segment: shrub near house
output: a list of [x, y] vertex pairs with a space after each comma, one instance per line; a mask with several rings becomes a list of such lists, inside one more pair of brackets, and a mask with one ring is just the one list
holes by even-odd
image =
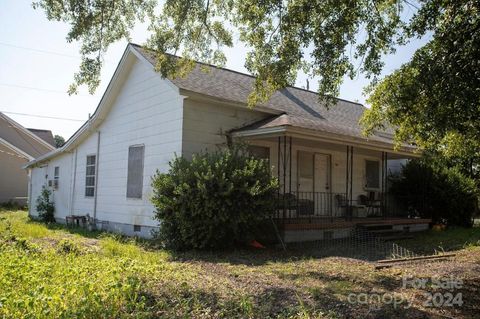
[[251, 239], [255, 228], [274, 208], [276, 191], [278, 186], [277, 180], [272, 177], [268, 161], [249, 156], [243, 147], [235, 146], [233, 148], [211, 153], [205, 153], [194, 155], [191, 162], [179, 156], [171, 162], [169, 172], [165, 174], [157, 173], [154, 177], [152, 183], [154, 194], [152, 201], [157, 210], [155, 218], [160, 221], [160, 228], [157, 235], [167, 247], [175, 249], [203, 249], [227, 247]]
[[398, 202], [402, 202], [408, 209], [418, 212], [423, 217], [432, 218], [433, 222], [440, 222], [445, 221], [450, 225], [469, 227], [473, 226], [473, 217], [476, 210], [478, 197], [475, 181], [464, 175], [456, 168], [449, 168], [430, 164], [423, 161], [411, 161], [403, 168], [400, 176], [392, 179], [392, 186], [390, 192], [396, 197]]

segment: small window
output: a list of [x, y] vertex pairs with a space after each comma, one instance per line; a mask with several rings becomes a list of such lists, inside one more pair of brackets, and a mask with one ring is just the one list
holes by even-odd
[[87, 156], [86, 167], [86, 173], [85, 192], [85, 196], [88, 197], [93, 197], [95, 193], [95, 189], [96, 167], [96, 155], [89, 155]]
[[369, 189], [378, 189], [380, 186], [380, 166], [379, 161], [376, 161], [366, 160], [366, 188]]
[[58, 180], [59, 178], [59, 167], [57, 166], [55, 167], [54, 168], [54, 180]]
[[267, 147], [251, 145], [249, 146], [248, 147], [248, 152], [253, 156], [260, 159], [264, 159], [269, 160], [270, 156], [270, 149]]
[[141, 225], [133, 225], [134, 231], [135, 232], [141, 232]]
[[144, 157], [144, 145], [138, 146], [129, 146], [128, 163], [127, 186], [127, 198], [142, 198], [143, 186], [143, 179]]

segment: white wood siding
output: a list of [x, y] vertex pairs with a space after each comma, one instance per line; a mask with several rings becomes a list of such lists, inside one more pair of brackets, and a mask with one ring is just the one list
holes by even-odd
[[[58, 156], [49, 161], [47, 167], [37, 167], [32, 170], [32, 197], [37, 198], [45, 181], [45, 172], [53, 179], [54, 166], [60, 166], [60, 187], [55, 193], [56, 218], [64, 218], [72, 212], [77, 215], [93, 215], [94, 205], [94, 197], [85, 197], [86, 156], [97, 153], [98, 132], [100, 132], [100, 150], [97, 156], [98, 168], [96, 175], [98, 179], [97, 190], [97, 219], [114, 223], [149, 226], [158, 226], [158, 222], [153, 219], [154, 206], [150, 203], [151, 189], [151, 178], [157, 170], [164, 172], [168, 169], [168, 162], [177, 154], [181, 154], [182, 146], [182, 107], [183, 99], [172, 85], [155, 73], [151, 67], [136, 58], [118, 94], [106, 119], [81, 142], [76, 149], [76, 174], [74, 187], [72, 181], [75, 159], [75, 152]], [[128, 150], [130, 145], [145, 145], [143, 189], [142, 199], [126, 198], [128, 163]], [[70, 204], [70, 192], [73, 186], [74, 191], [72, 208]], [[32, 214], [37, 215], [33, 209]]]
[[187, 98], [184, 102], [183, 139], [183, 156], [189, 158], [192, 154], [207, 150], [214, 151], [226, 144], [226, 132], [232, 129], [239, 128], [262, 119], [268, 116], [267, 114], [260, 112], [243, 108], [204, 102]]

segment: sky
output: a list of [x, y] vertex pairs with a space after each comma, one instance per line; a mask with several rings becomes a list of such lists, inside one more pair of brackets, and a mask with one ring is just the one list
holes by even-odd
[[[66, 139], [70, 137], [95, 110], [118, 63], [128, 42], [123, 40], [111, 46], [107, 52], [101, 78], [101, 84], [94, 95], [90, 95], [84, 87], [79, 90], [79, 94], [70, 96], [66, 93], [80, 62], [78, 43], [69, 43], [65, 40], [69, 27], [66, 23], [48, 21], [43, 11], [33, 9], [30, 0], [0, 0], [0, 110], [27, 128], [48, 129]], [[396, 53], [384, 58], [385, 66], [383, 74], [388, 74], [409, 60], [415, 50], [426, 42], [425, 38], [411, 42], [408, 46], [398, 48]], [[339, 98], [365, 103], [366, 98], [363, 94], [363, 89], [370, 81], [360, 76], [352, 80], [346, 78], [341, 88]], [[238, 71], [248, 73], [244, 66], [245, 56], [248, 51], [241, 43], [235, 42], [233, 48], [226, 48], [227, 63], [225, 67]], [[140, 44], [144, 43], [148, 36], [145, 25], [137, 25], [131, 34], [132, 42]], [[300, 75], [295, 85], [306, 88], [306, 76]], [[310, 90], [317, 89], [315, 80], [310, 80]]]

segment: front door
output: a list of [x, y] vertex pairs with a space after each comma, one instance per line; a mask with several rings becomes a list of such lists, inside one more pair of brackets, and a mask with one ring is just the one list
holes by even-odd
[[299, 199], [311, 201], [313, 204], [313, 215], [329, 215], [331, 207], [330, 180], [330, 155], [303, 151], [298, 151], [298, 183], [297, 187], [298, 193], [297, 195]]
[[330, 173], [330, 155], [324, 154], [315, 153], [314, 158], [314, 178], [315, 184], [314, 188], [316, 200], [315, 201], [315, 215], [326, 216], [330, 215], [331, 206]]

